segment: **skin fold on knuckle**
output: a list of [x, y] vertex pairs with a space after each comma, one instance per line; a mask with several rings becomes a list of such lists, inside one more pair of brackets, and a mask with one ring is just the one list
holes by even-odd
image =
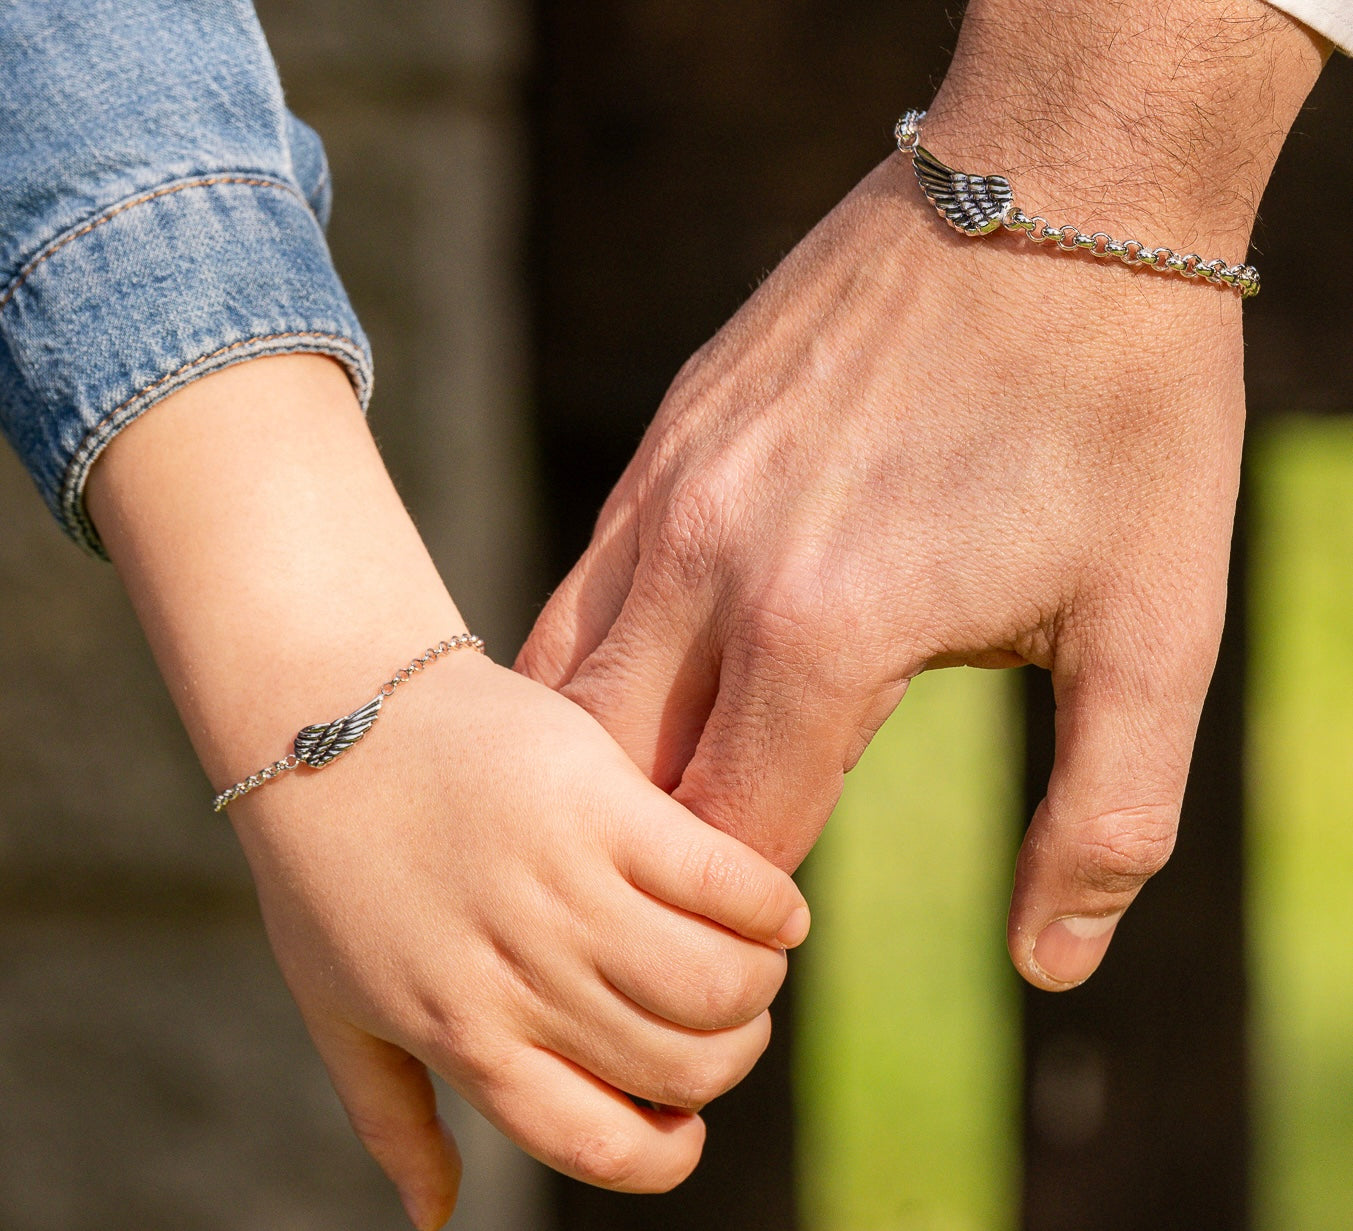
[[681, 861], [681, 881], [691, 887], [697, 900], [706, 904], [711, 913], [722, 904], [739, 902], [747, 887], [745, 870], [721, 845], [695, 844], [687, 849]]
[[769, 1007], [782, 984], [788, 964], [783, 954], [764, 950], [757, 954], [739, 954], [738, 959], [715, 962], [697, 977], [695, 989], [702, 1011], [704, 1030], [720, 1030], [740, 1026], [754, 1020]]
[[702, 1108], [740, 1083], [763, 1053], [770, 1037], [769, 1021], [761, 1022], [760, 1015], [756, 1021], [728, 1031], [714, 1032], [692, 1039], [684, 1056], [674, 1061], [660, 1074], [650, 1097], [665, 1105], [695, 1110]]
[[566, 1174], [590, 1184], [615, 1191], [632, 1192], [666, 1192], [687, 1177], [698, 1160], [698, 1152], [693, 1158], [665, 1161], [646, 1148], [633, 1132], [621, 1126], [600, 1126], [575, 1136], [556, 1165]]
[[1178, 810], [1175, 805], [1141, 805], [1099, 815], [1081, 827], [1077, 835], [1075, 881], [1079, 888], [1093, 893], [1114, 896], [1134, 894], [1144, 883], [1164, 867], [1173, 852], [1177, 834]]

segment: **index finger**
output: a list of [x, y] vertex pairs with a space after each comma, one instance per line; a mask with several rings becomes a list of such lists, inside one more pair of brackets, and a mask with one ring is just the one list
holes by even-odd
[[557, 691], [571, 681], [580, 666], [605, 638], [621, 610], [630, 589], [639, 553], [632, 515], [607, 519], [604, 513], [591, 543], [549, 599], [535, 623], [514, 664], [514, 669]]

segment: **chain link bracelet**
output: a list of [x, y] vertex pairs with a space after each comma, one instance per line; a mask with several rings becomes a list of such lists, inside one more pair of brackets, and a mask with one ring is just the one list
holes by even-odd
[[1125, 264], [1192, 279], [1200, 279], [1238, 291], [1243, 300], [1258, 294], [1261, 285], [1258, 270], [1248, 264], [1231, 264], [1219, 259], [1207, 260], [1195, 253], [1181, 254], [1170, 248], [1148, 246], [1135, 239], [1115, 240], [1102, 231], [1087, 235], [1071, 224], [1055, 227], [1040, 216], [1029, 216], [1015, 204], [1011, 181], [1000, 175], [973, 175], [953, 170], [920, 144], [920, 125], [927, 112], [911, 109], [896, 123], [894, 134], [900, 153], [912, 159], [917, 180], [927, 199], [953, 228], [971, 236], [987, 235], [1001, 228], [1018, 233], [1036, 244], [1054, 243], [1061, 251], [1082, 251], [1101, 259], [1115, 258]]
[[485, 647], [482, 638], [466, 633], [438, 643], [414, 659], [383, 684], [375, 698], [351, 714], [333, 721], [305, 727], [295, 736], [293, 753], [219, 793], [213, 801], [213, 811], [218, 813], [231, 803], [277, 777], [305, 765], [315, 769], [323, 768], [361, 739], [375, 723], [384, 701], [401, 686], [442, 656], [465, 648], [484, 654]]

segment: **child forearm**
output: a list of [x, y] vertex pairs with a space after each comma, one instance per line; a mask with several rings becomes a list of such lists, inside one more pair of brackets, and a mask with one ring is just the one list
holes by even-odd
[[255, 360], [191, 384], [124, 431], [95, 466], [87, 492], [91, 514], [125, 584], [204, 767], [214, 785], [223, 786], [276, 759], [301, 726], [351, 709], [391, 671], [436, 641], [466, 629], [379, 457], [343, 369], [327, 358], [306, 355]]
[[[704, 1137], [696, 1109], [743, 1077], [769, 1038], [768, 1005], [785, 973], [784, 951], [807, 932], [806, 912], [792, 882], [743, 846], [703, 824], [650, 784], [597, 724], [560, 696], [471, 652], [433, 663], [393, 697], [362, 744], [325, 768], [287, 773], [230, 804], [230, 814], [252, 868], [273, 949], [357, 1133], [394, 1181], [420, 1231], [439, 1226], [452, 1207], [459, 1168], [426, 1074], [431, 1067], [524, 1148], [569, 1175], [633, 1192], [671, 1187], [695, 1165]], [[341, 717], [367, 702], [399, 666], [465, 628], [390, 483], [340, 369], [324, 358], [273, 358], [231, 368], [168, 399], [114, 440], [91, 477], [90, 510], [136, 606], [208, 774], [218, 791], [282, 757], [300, 727]]]

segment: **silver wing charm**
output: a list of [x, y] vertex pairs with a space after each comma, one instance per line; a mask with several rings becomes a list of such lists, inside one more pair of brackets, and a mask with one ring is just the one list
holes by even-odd
[[952, 227], [971, 236], [987, 235], [999, 228], [1005, 215], [1013, 204], [1013, 190], [1006, 177], [971, 175], [956, 171], [941, 162], [923, 146], [916, 145], [913, 150], [916, 177], [924, 194]]
[[294, 745], [295, 756], [303, 763], [313, 768], [321, 768], [349, 749], [365, 735], [377, 719], [384, 697], [380, 695], [352, 714], [329, 723], [307, 726], [297, 734]]

